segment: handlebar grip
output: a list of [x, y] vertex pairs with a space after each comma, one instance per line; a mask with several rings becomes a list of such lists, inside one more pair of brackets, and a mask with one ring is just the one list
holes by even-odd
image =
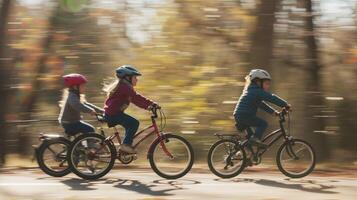
[[157, 109], [159, 108], [156, 107], [152, 107], [151, 110], [153, 115], [152, 116], [153, 118], [157, 118], [158, 117], [157, 113]]

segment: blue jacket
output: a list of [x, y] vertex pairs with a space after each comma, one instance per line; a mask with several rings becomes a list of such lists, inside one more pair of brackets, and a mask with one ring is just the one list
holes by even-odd
[[234, 112], [234, 115], [236, 119], [243, 116], [255, 116], [257, 112], [257, 109], [260, 108], [269, 113], [272, 114], [275, 112], [275, 109], [268, 105], [266, 102], [269, 102], [281, 107], [287, 106], [287, 102], [276, 95], [265, 91], [255, 83], [251, 83], [246, 90], [243, 90], [243, 92], [239, 99]]

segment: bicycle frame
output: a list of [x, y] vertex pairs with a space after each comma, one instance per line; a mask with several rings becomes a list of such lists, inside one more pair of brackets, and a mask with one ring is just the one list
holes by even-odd
[[[164, 138], [162, 132], [160, 132], [155, 119], [157, 118], [157, 116], [156, 109], [151, 117], [152, 125], [146, 127], [135, 134], [133, 138], [134, 139], [148, 130], [152, 129], [150, 132], [134, 144], [134, 149], [150, 136], [154, 134], [156, 134], [157, 138], [157, 140], [160, 140], [160, 144], [162, 148], [166, 155], [172, 158], [173, 156], [166, 147], [165, 143], [163, 142]], [[114, 134], [106, 138], [106, 140], [108, 140], [112, 142], [116, 138], [119, 144], [122, 144], [122, 139], [121, 141], [120, 135], [118, 130], [115, 126], [113, 127], [115, 131]], [[154, 141], [153, 143], [149, 146], [153, 145]], [[150, 149], [149, 147], [148, 150]]]
[[[270, 133], [266, 136], [263, 138], [262, 142], [267, 144], [267, 148], [258, 148], [257, 152], [255, 153], [251, 147], [249, 148], [250, 150], [253, 154], [257, 154], [259, 153], [259, 156], [263, 155], [271, 146], [283, 137], [284, 137], [286, 141], [291, 140], [291, 136], [286, 133], [283, 123], [285, 122], [285, 118], [283, 114], [280, 118], [279, 122], [280, 128]], [[249, 147], [248, 143], [249, 137], [244, 141], [240, 143], [243, 147], [247, 146]], [[247, 127], [250, 128], [252, 127]], [[267, 142], [268, 140], [269, 142]], [[272, 138], [274, 139], [271, 139]], [[269, 140], [270, 138], [270, 141]]]

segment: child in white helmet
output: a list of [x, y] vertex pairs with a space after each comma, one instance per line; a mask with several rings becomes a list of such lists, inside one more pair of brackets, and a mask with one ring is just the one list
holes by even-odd
[[[236, 126], [238, 130], [243, 130], [247, 129], [249, 135], [251, 135], [250, 140], [255, 145], [262, 147], [267, 147], [261, 140], [262, 136], [268, 125], [266, 121], [256, 116], [257, 109], [260, 108], [267, 112], [271, 114], [278, 114], [278, 111], [271, 107], [266, 102], [272, 103], [280, 107], [285, 107], [290, 108], [290, 105], [286, 101], [274, 94], [271, 94], [269, 91], [271, 83], [271, 78], [270, 74], [266, 71], [261, 69], [253, 69], [246, 77], [246, 84], [241, 95], [237, 104], [234, 111], [234, 115], [236, 122]], [[255, 133], [252, 133], [250, 128], [247, 127], [255, 127]]]

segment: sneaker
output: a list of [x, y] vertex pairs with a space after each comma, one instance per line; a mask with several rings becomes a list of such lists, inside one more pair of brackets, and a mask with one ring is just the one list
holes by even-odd
[[264, 143], [259, 139], [255, 137], [251, 137], [253, 138], [249, 138], [251, 139], [249, 140], [252, 144], [262, 148], [267, 148], [268, 146], [268, 145]]
[[120, 150], [129, 154], [136, 154], [136, 150], [131, 146], [126, 144], [122, 144], [120, 147]]

